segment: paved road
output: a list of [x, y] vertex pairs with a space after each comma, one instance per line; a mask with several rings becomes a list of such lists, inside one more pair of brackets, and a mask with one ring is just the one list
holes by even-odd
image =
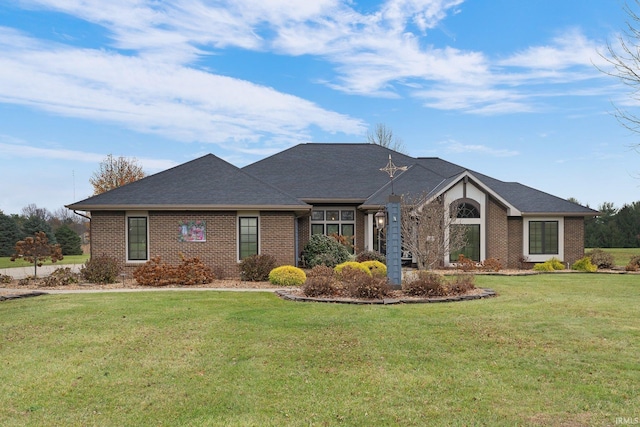
[[[32, 265], [27, 267], [20, 267], [8, 268], [0, 269], [0, 274], [4, 275], [8, 275], [16, 279], [21, 279], [29, 276], [33, 276], [34, 272], [34, 268]], [[48, 265], [37, 268], [37, 273], [38, 277], [42, 277], [50, 275], [55, 269], [60, 268], [71, 268], [73, 272], [79, 272], [83, 265], [84, 264], [55, 264], [51, 265]]]

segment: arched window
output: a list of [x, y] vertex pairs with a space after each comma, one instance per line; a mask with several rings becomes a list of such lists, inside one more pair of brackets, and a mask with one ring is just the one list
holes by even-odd
[[480, 205], [476, 201], [468, 199], [460, 199], [451, 204], [451, 216], [454, 217], [464, 219], [476, 219], [480, 218]]

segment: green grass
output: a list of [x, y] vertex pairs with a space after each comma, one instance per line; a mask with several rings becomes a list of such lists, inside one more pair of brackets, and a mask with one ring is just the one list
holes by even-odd
[[553, 274], [521, 277], [477, 276], [478, 285], [496, 289], [498, 298], [458, 303], [380, 306], [285, 302], [272, 294], [203, 291], [50, 295], [0, 303], [0, 361], [0, 397], [0, 426], [157, 426], [306, 426], [310, 425], [389, 426], [515, 426], [614, 425], [617, 417], [637, 417], [640, 406], [640, 319], [637, 314], [640, 297], [639, 275], [574, 274]]
[[[611, 253], [614, 257], [614, 261], [615, 265], [623, 267], [627, 265], [631, 257], [636, 256], [640, 256], [640, 248], [603, 248], [602, 250], [606, 252]], [[587, 252], [591, 249], [585, 249], [585, 252]]]
[[[68, 264], [83, 264], [90, 258], [89, 254], [85, 254], [81, 255], [68, 255], [64, 256], [63, 260], [56, 262], [55, 265]], [[10, 257], [0, 257], [0, 268], [4, 268], [25, 267], [32, 266], [34, 265], [23, 260], [10, 261]], [[49, 260], [42, 265], [53, 265]]]

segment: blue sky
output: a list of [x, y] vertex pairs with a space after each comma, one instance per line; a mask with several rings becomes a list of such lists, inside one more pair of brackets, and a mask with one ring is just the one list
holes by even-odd
[[89, 179], [107, 154], [136, 158], [147, 173], [154, 173], [210, 152], [240, 167], [302, 142], [366, 142], [366, 133], [382, 122], [402, 139], [408, 155], [436, 156], [505, 181], [516, 181], [564, 198], [573, 197], [594, 208], [607, 201], [618, 206], [640, 200], [640, 154], [631, 148], [640, 138], [622, 127], [612, 115], [613, 104], [634, 110], [627, 88], [595, 68], [607, 66], [600, 55], [624, 28], [627, 16], [618, 0], [557, 1], [471, 0], [396, 0], [380, 1], [334, 0], [296, 1], [284, 0], [4, 0], [0, 10], [0, 210], [15, 214], [31, 202], [52, 211], [92, 195]]

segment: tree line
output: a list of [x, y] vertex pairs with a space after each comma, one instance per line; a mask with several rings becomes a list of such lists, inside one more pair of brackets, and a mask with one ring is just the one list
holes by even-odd
[[622, 208], [616, 208], [613, 203], [606, 202], [598, 206], [599, 216], [591, 218], [585, 219], [585, 247], [592, 248], [633, 248], [640, 247], [640, 201], [629, 204], [625, 204]]
[[30, 204], [22, 209], [21, 214], [5, 214], [0, 209], [0, 256], [5, 257], [11, 256], [15, 253], [16, 243], [34, 235], [39, 232], [44, 232], [50, 244], [60, 244], [63, 255], [79, 255], [83, 253], [82, 249], [83, 237], [88, 230], [88, 221], [65, 208], [60, 208], [52, 212], [44, 208], [40, 208], [34, 204]]

